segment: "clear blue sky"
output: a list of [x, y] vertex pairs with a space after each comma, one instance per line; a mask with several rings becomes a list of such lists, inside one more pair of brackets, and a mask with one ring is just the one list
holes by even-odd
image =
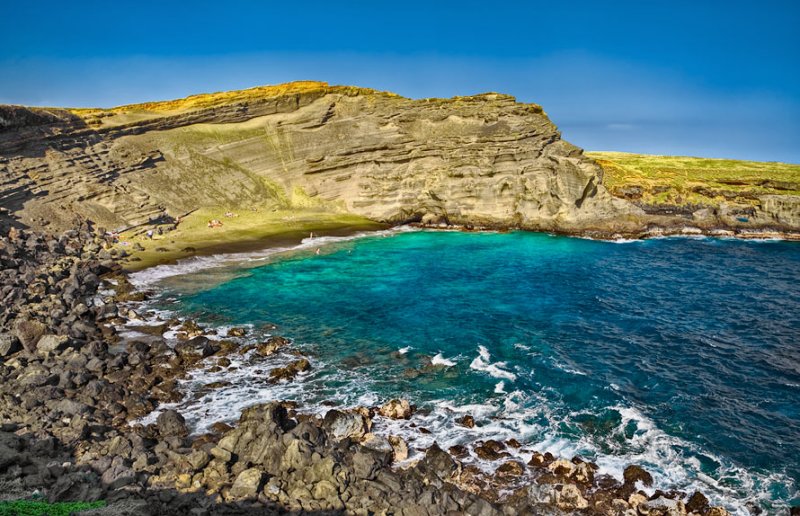
[[295, 80], [310, 79], [390, 90], [410, 97], [449, 96], [498, 91], [515, 95], [519, 100], [541, 103], [569, 140], [584, 148], [800, 162], [800, 1], [627, 1], [429, 2], [204, 1], [103, 1], [65, 2], [0, 0], [0, 103], [59, 106], [107, 106]]

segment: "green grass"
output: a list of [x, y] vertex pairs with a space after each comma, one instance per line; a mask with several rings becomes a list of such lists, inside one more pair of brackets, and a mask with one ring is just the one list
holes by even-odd
[[613, 152], [586, 152], [588, 156], [596, 160], [604, 170], [604, 183], [611, 193], [621, 197], [629, 196], [639, 188], [642, 196], [636, 200], [643, 203], [657, 205], [661, 204], [684, 205], [696, 204], [717, 206], [722, 202], [753, 204], [758, 202], [758, 196], [767, 194], [790, 195], [800, 195], [800, 165], [794, 164], [689, 157], [648, 155]]
[[103, 507], [107, 504], [103, 501], [89, 502], [60, 502], [51, 504], [43, 501], [33, 500], [18, 500], [14, 501], [4, 501], [0, 502], [0, 516], [68, 516], [74, 513]]

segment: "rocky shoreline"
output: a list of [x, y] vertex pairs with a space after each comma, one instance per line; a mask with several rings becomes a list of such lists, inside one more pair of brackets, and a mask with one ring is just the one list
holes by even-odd
[[[408, 446], [400, 437], [380, 437], [374, 432], [378, 414], [391, 418], [409, 418], [414, 407], [406, 400], [388, 400], [382, 407], [333, 408], [322, 418], [303, 414], [294, 404], [275, 400], [247, 407], [234, 427], [219, 422], [209, 434], [191, 435], [183, 417], [173, 409], [162, 412], [154, 425], [134, 423], [162, 404], [182, 399], [178, 381], [196, 367], [225, 367], [228, 354], [251, 351], [268, 365], [278, 349], [290, 347], [290, 341], [276, 335], [248, 351], [235, 340], [242, 330], [230, 330], [230, 339], [209, 340], [206, 330], [189, 321], [164, 322], [149, 339], [121, 338], [117, 330], [134, 317], [129, 303], [141, 301], [147, 294], [133, 290], [118, 262], [126, 255], [89, 228], [82, 227], [55, 237], [16, 229], [0, 239], [3, 312], [0, 316], [0, 480], [6, 498], [23, 498], [38, 490], [50, 501], [107, 500], [108, 507], [92, 511], [97, 514], [278, 514], [282, 513], [361, 514], [489, 514], [724, 515], [726, 510], [711, 506], [701, 493], [650, 491], [652, 476], [634, 464], [625, 469], [623, 482], [597, 472], [597, 466], [578, 457], [564, 458], [533, 452], [527, 464], [511, 457], [507, 449], [523, 446], [515, 440], [478, 442], [444, 451], [434, 444], [413, 465], [406, 461]], [[271, 369], [266, 381], [290, 381], [311, 365], [299, 355], [293, 361]], [[459, 460], [470, 453], [498, 465], [491, 474]], [[169, 326], [180, 332], [180, 343], [171, 348], [161, 335]]]

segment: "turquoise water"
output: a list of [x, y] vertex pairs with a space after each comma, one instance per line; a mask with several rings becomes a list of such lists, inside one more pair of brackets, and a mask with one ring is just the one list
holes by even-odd
[[[238, 263], [161, 280], [160, 307], [219, 326], [248, 324], [257, 329], [272, 322], [310, 356], [315, 369], [302, 383], [273, 387], [249, 381], [259, 375], [243, 366], [234, 373], [221, 373], [234, 384], [186, 407], [196, 425], [238, 415], [237, 408], [274, 395], [312, 405], [378, 403], [392, 397], [406, 397], [422, 409], [414, 423], [434, 432], [426, 435], [407, 423], [390, 428], [421, 447], [435, 439], [447, 445], [491, 436], [514, 437], [533, 449], [588, 456], [616, 476], [629, 461], [644, 464], [655, 472], [658, 487], [699, 488], [741, 514], [749, 504], [769, 509], [797, 501], [800, 468], [800, 244], [775, 241], [760, 242], [714, 239], [660, 239], [620, 244], [531, 233], [407, 232], [327, 243], [315, 256], [314, 245], [257, 262]], [[479, 428], [470, 431], [452, 424], [463, 413], [475, 414]]]

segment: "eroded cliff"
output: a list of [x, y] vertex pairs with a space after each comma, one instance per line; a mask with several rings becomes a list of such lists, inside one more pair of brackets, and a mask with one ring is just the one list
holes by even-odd
[[602, 170], [578, 148], [562, 140], [557, 129], [538, 105], [517, 103], [513, 97], [496, 93], [446, 99], [412, 100], [379, 91], [306, 82], [109, 109], [36, 109], [0, 106], [0, 197], [6, 218], [28, 227], [69, 227], [77, 214], [108, 228], [124, 228], [210, 206], [237, 209], [312, 209], [347, 212], [390, 223], [417, 220], [442, 221], [563, 231], [622, 230], [639, 227], [640, 210], [624, 200], [613, 198], [602, 185]]

